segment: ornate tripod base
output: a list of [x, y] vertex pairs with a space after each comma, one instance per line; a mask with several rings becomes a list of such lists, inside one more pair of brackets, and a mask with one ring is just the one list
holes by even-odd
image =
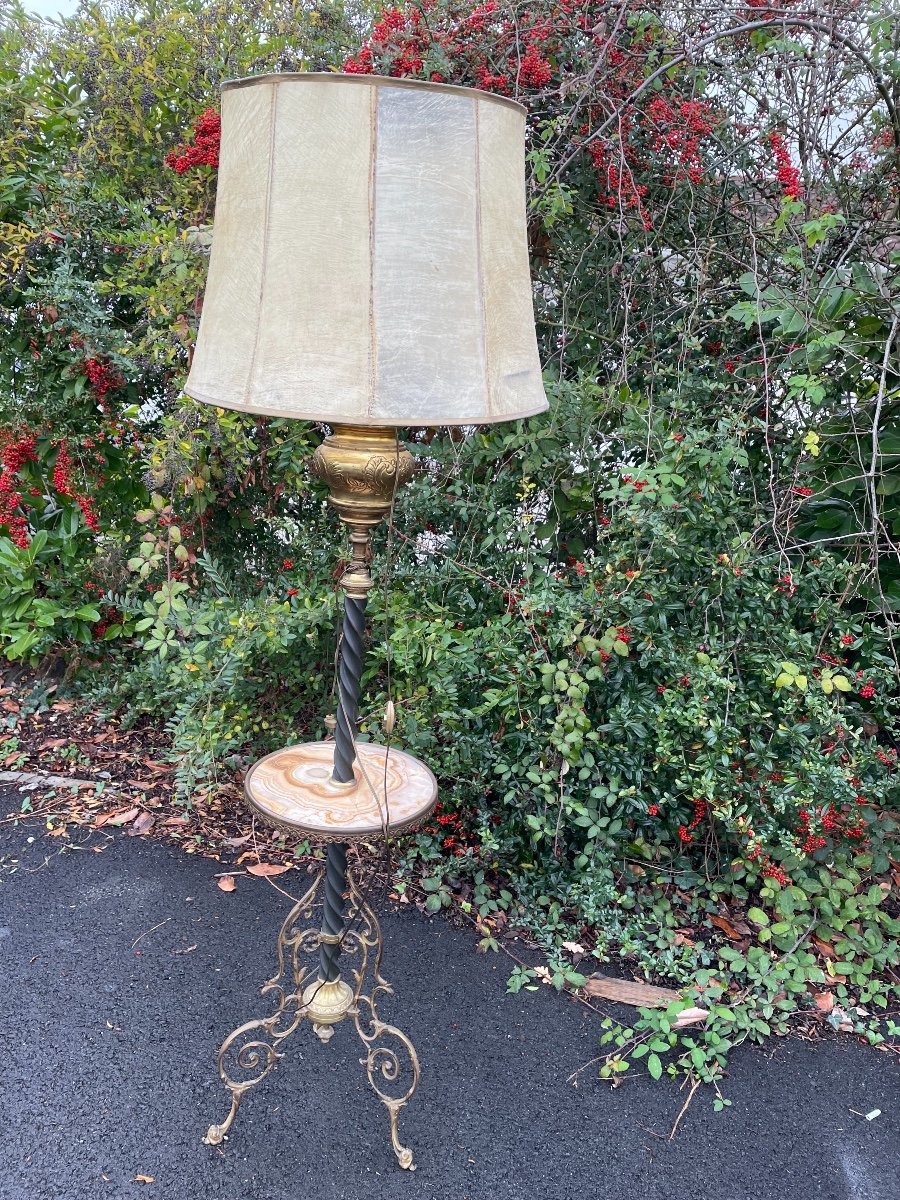
[[[391, 1142], [400, 1167], [414, 1170], [413, 1151], [399, 1141], [398, 1114], [415, 1092], [420, 1076], [417, 1052], [406, 1034], [379, 1019], [376, 1008], [379, 997], [394, 992], [381, 975], [382, 937], [378, 920], [348, 872], [349, 906], [343, 934], [328, 935], [308, 924], [326, 872], [320, 872], [305, 895], [297, 902], [282, 925], [277, 944], [278, 972], [261, 988], [261, 995], [274, 997], [278, 1006], [270, 1016], [248, 1021], [229, 1034], [219, 1050], [217, 1061], [220, 1078], [231, 1094], [231, 1107], [223, 1122], [211, 1125], [204, 1140], [209, 1145], [219, 1145], [231, 1130], [243, 1096], [269, 1074], [282, 1056], [280, 1045], [307, 1019], [323, 1043], [331, 1039], [336, 1024], [349, 1017], [364, 1047], [365, 1057], [360, 1059], [370, 1084], [389, 1112]], [[340, 944], [341, 954], [350, 958], [353, 986], [341, 979], [310, 978], [310, 964], [303, 961], [304, 955], [316, 955], [327, 944]]]

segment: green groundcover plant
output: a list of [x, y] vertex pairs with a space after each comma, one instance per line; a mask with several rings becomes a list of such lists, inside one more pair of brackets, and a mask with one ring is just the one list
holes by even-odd
[[304, 463], [323, 431], [200, 406], [181, 393], [202, 301], [218, 160], [217, 88], [224, 78], [270, 70], [341, 69], [479, 86], [528, 105], [529, 236], [550, 413], [518, 426], [407, 432], [419, 468], [377, 549], [361, 737], [381, 738], [386, 701], [397, 709], [393, 737], [438, 773], [442, 799], [431, 825], [395, 846], [396, 885], [472, 917], [489, 952], [509, 923], [527, 929], [544, 962], [516, 966], [509, 987], [575, 987], [604, 962], [680, 988], [682, 1001], [605, 1030], [601, 1074], [614, 1079], [643, 1060], [651, 1074], [687, 1072], [718, 1087], [731, 1050], [813, 1016], [877, 1042], [896, 1032], [898, 739], [896, 616], [900, 604], [897, 223], [900, 69], [894, 22], [875, 3], [808, 11], [753, 2], [730, 9], [542, 0], [532, 4], [433, 2], [395, 7], [125, 1], [44, 26], [7, 3], [0, 66], [0, 647], [11, 662], [62, 659], [78, 685], [132, 722], [147, 713], [170, 730], [181, 805], [225, 771], [291, 739], [322, 736], [333, 687], [340, 533]]

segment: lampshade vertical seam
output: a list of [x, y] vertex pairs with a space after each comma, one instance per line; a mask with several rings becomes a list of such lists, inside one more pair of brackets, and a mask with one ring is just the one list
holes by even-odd
[[261, 269], [257, 307], [257, 315], [253, 349], [251, 355], [244, 396], [244, 404], [249, 406], [263, 324], [263, 302], [266, 278], [270, 236], [272, 185], [275, 157], [275, 131], [277, 116], [278, 85], [274, 84], [270, 89], [269, 124], [269, 148], [264, 209], [264, 222], [261, 261]]
[[377, 149], [378, 113], [381, 88], [377, 85], [371, 89], [370, 108], [369, 182], [368, 189], [369, 241], [369, 279], [368, 312], [369, 335], [368, 344], [369, 368], [369, 399], [367, 417], [372, 418], [376, 405], [377, 371], [377, 338], [375, 308], [375, 221], [376, 199]]
[[473, 96], [475, 157], [474, 169], [475, 177], [475, 220], [477, 280], [480, 316], [481, 346], [485, 393], [484, 402], [485, 410], [489, 416], [493, 416], [491, 377], [489, 368], [485, 285], [483, 256], [481, 155], [479, 98]]

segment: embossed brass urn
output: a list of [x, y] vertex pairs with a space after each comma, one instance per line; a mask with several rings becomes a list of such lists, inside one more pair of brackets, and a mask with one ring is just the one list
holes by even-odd
[[231, 1129], [243, 1096], [274, 1069], [286, 1039], [306, 1020], [324, 1043], [342, 1023], [352, 1024], [364, 1047], [367, 1077], [389, 1112], [392, 1147], [400, 1167], [413, 1168], [413, 1152], [399, 1140], [398, 1115], [419, 1084], [419, 1061], [410, 1038], [381, 1019], [377, 1005], [392, 991], [381, 975], [382, 938], [377, 919], [346, 863], [350, 843], [391, 837], [413, 829], [434, 809], [438, 786], [428, 767], [400, 749], [356, 741], [373, 531], [391, 513], [398, 488], [411, 480], [415, 459], [398, 441], [398, 428], [475, 425], [524, 418], [547, 408], [534, 329], [525, 219], [524, 109], [513, 101], [466, 88], [376, 77], [310, 73], [260, 76], [226, 83], [222, 92], [222, 141], [212, 251], [201, 323], [185, 392], [198, 400], [254, 414], [312, 420], [330, 428], [309, 467], [328, 487], [330, 503], [350, 533], [351, 559], [341, 579], [344, 598], [334, 739], [302, 742], [261, 758], [246, 774], [245, 798], [258, 817], [298, 837], [327, 843], [326, 866], [284, 920], [277, 942], [278, 972], [261, 988], [273, 1011], [239, 1025], [222, 1043], [217, 1066], [232, 1103], [225, 1119], [209, 1128], [206, 1141], [220, 1145]]

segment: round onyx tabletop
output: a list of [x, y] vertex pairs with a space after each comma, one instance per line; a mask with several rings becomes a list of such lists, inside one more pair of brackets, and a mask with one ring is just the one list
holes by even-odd
[[245, 794], [250, 805], [262, 819], [285, 830], [321, 840], [347, 842], [408, 831], [419, 825], [433, 811], [437, 797], [437, 781], [428, 767], [406, 752], [371, 743], [357, 743], [353, 782], [339, 785], [331, 780], [335, 742], [329, 741], [299, 744], [273, 752], [253, 764], [245, 779]]

